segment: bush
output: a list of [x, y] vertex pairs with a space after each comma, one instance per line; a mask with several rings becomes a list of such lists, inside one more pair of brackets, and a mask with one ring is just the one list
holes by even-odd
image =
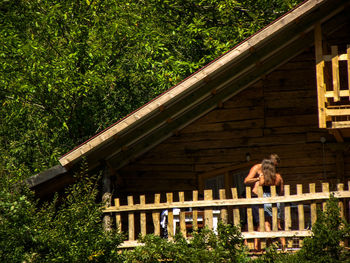
[[218, 227], [218, 233], [217, 235], [212, 231], [206, 228], [198, 232], [193, 232], [193, 238], [187, 241], [180, 233], [175, 236], [173, 241], [169, 241], [160, 237], [152, 235], [148, 235], [140, 238], [140, 242], [142, 242], [146, 245], [137, 247], [133, 250], [124, 252], [124, 258], [126, 262], [195, 262], [248, 262], [249, 260], [245, 252], [245, 248], [243, 244], [243, 240], [239, 231], [236, 227], [229, 225], [225, 225], [220, 223]]
[[24, 185], [9, 185], [6, 177], [2, 176], [0, 191], [0, 262], [120, 262], [120, 257], [117, 250], [118, 245], [122, 242], [122, 236], [114, 231], [105, 232], [102, 227], [102, 205], [96, 202], [97, 193], [97, 176], [87, 176], [84, 168], [77, 176], [79, 181], [68, 189], [65, 196], [58, 201], [57, 195], [52, 202], [39, 206], [31, 193]]
[[345, 262], [349, 262], [349, 255], [342, 245], [341, 247], [339, 243], [349, 238], [350, 234], [350, 229], [349, 224], [340, 217], [340, 212], [337, 199], [331, 195], [329, 200], [327, 203], [325, 212], [318, 211], [318, 215], [316, 223], [312, 228], [313, 236], [304, 240], [303, 247], [298, 253], [299, 259], [305, 262]]

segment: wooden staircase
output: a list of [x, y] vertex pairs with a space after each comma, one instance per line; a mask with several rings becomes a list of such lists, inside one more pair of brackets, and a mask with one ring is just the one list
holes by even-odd
[[[318, 98], [319, 128], [337, 129], [346, 128], [350, 128], [350, 44], [345, 47], [331, 46], [330, 49], [331, 54], [327, 54], [327, 44], [322, 42], [322, 35], [320, 22], [315, 25], [315, 45], [316, 67], [317, 90]], [[346, 51], [342, 55], [339, 51]]]

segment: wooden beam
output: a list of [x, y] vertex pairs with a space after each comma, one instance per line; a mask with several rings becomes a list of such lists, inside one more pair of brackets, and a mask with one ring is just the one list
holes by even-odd
[[[236, 206], [233, 210], [234, 225], [240, 229], [241, 230], [240, 214], [238, 206], [237, 208]], [[237, 188], [231, 188], [232, 195], [232, 199], [238, 199]]]
[[[307, 237], [312, 236], [312, 231], [308, 230], [303, 230], [305, 231], [288, 231], [268, 232], [259, 232], [255, 231], [249, 232], [242, 232], [242, 235], [243, 239], [265, 238], [269, 238], [290, 237]], [[129, 241], [124, 241], [118, 248], [124, 249], [125, 248], [132, 248], [145, 245], [142, 243], [138, 241], [133, 241], [127, 240]]]
[[[135, 240], [135, 223], [134, 218], [135, 220], [134, 214], [131, 209], [128, 214], [128, 240]], [[127, 202], [129, 207], [133, 207], [134, 205], [134, 203], [133, 196], [128, 196], [127, 198]]]
[[[314, 198], [310, 206], [311, 222], [312, 226], [314, 225], [317, 219], [317, 206], [316, 201]], [[311, 183], [310, 185], [309, 183], [309, 190], [310, 194], [314, 195], [316, 191], [316, 187], [315, 183]], [[330, 195], [328, 194], [327, 194], [328, 196]]]
[[[185, 223], [186, 218], [184, 209], [181, 209], [180, 212], [179, 216], [180, 222], [180, 231], [184, 238], [185, 236], [185, 239], [187, 235], [186, 230], [186, 221]], [[184, 192], [182, 191], [180, 192], [179, 193], [179, 202], [184, 202], [185, 200]]]
[[350, 121], [338, 121], [336, 122], [332, 122], [332, 127], [330, 127], [334, 129], [345, 128], [349, 128], [350, 126]]
[[[197, 208], [193, 208], [192, 216], [193, 224], [193, 230], [198, 230], [198, 210]], [[194, 201], [198, 201], [198, 191], [196, 190], [195, 189], [192, 193], [192, 200]]]
[[350, 108], [344, 108], [334, 109], [330, 108], [332, 109], [326, 109], [326, 111], [325, 111], [327, 116], [343, 116], [350, 115]]
[[[115, 217], [116, 223], [116, 227], [117, 231], [122, 232], [122, 226], [121, 215], [120, 213], [116, 213]], [[120, 199], [118, 198], [117, 197], [114, 201], [115, 205], [113, 206], [118, 209], [120, 205]]]
[[326, 124], [325, 103], [326, 103], [325, 96], [325, 91], [326, 89], [324, 79], [324, 64], [322, 50], [322, 34], [320, 21], [315, 24], [314, 34], [315, 46], [316, 69], [316, 76], [318, 105], [319, 127], [322, 128], [326, 128]]
[[[347, 61], [347, 54], [339, 54], [338, 56], [338, 60], [341, 61]], [[332, 55], [323, 55], [323, 60], [326, 62], [331, 62], [332, 60]]]
[[[158, 211], [153, 211], [152, 213], [152, 217], [154, 228], [154, 235], [159, 236], [160, 236], [160, 212]], [[154, 195], [154, 204], [156, 205], [160, 204], [160, 194], [158, 193]]]
[[[349, 90], [340, 90], [339, 92], [339, 96], [342, 97], [346, 97], [350, 96], [350, 94]], [[332, 91], [326, 91], [325, 93], [325, 97], [328, 98], [333, 98], [334, 96], [334, 92]]]
[[[213, 230], [213, 208], [211, 207], [206, 207], [204, 210], [204, 220], [205, 226], [212, 230]], [[209, 190], [204, 190], [204, 200], [207, 201], [213, 200], [213, 194], [211, 189]]]
[[[140, 215], [140, 225], [141, 235], [144, 237], [145, 236], [147, 232], [146, 227], [146, 214], [145, 212], [141, 212]], [[140, 195], [140, 203], [141, 205], [145, 205], [146, 203], [145, 195]]]
[[336, 102], [340, 100], [339, 92], [340, 88], [339, 71], [338, 51], [338, 47], [336, 46], [331, 46], [332, 60], [332, 75], [333, 83], [334, 101]]
[[[175, 234], [174, 231], [174, 222], [173, 209], [168, 209], [168, 220], [167, 225], [168, 239], [171, 240], [172, 240]], [[173, 201], [173, 193], [166, 193], [167, 205], [167, 207], [170, 207], [172, 205]]]
[[312, 234], [312, 232], [307, 230], [305, 231], [288, 231], [268, 232], [242, 232], [242, 235], [244, 239], [261, 238], [269, 238], [288, 237], [304, 237], [311, 236]]
[[247, 199], [237, 199], [215, 200], [188, 201], [182, 202], [173, 202], [154, 204], [145, 204], [147, 205], [134, 204], [133, 206], [125, 205], [117, 207], [106, 207], [103, 212], [125, 212], [139, 210], [161, 210], [174, 208], [209, 207], [232, 206], [260, 205], [264, 204], [273, 203], [288, 203], [293, 202], [312, 201], [325, 200], [329, 199], [329, 194], [332, 193], [337, 198], [350, 198], [350, 191], [336, 191], [328, 193], [319, 192], [315, 193], [315, 184], [310, 184], [310, 193], [306, 193], [299, 195], [280, 196], [274, 197], [268, 197], [249, 199], [247, 193]]
[[[305, 228], [305, 222], [304, 205], [305, 204], [301, 203], [299, 204], [298, 205], [298, 223], [299, 231], [303, 231]], [[303, 187], [302, 184], [297, 184], [297, 195], [301, 195], [303, 191]], [[302, 246], [302, 240], [300, 240], [299, 245]]]
[[[262, 205], [260, 205], [258, 209], [259, 217], [259, 231], [264, 232], [265, 232], [265, 217], [264, 206]], [[263, 198], [263, 191], [262, 186], [258, 186], [258, 198]], [[261, 249], [265, 249], [266, 247], [266, 241], [265, 239], [261, 239], [260, 242]]]

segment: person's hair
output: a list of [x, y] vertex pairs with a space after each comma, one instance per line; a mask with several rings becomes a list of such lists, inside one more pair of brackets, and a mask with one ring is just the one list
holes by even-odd
[[262, 172], [264, 176], [266, 186], [267, 185], [274, 185], [276, 178], [276, 169], [274, 163], [271, 159], [264, 159], [262, 162]]
[[275, 165], [276, 164], [279, 164], [280, 163], [280, 159], [278, 155], [274, 153], [272, 153], [271, 155], [270, 153], [269, 159], [273, 161]]

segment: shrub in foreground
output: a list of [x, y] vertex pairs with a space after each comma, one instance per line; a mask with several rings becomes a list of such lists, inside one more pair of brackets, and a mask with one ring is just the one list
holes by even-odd
[[350, 262], [350, 255], [347, 250], [344, 249], [344, 246], [340, 246], [340, 243], [346, 241], [350, 236], [350, 225], [340, 217], [340, 211], [338, 205], [338, 200], [332, 195], [326, 205], [326, 211], [324, 212], [319, 211], [316, 222], [312, 229], [313, 234], [311, 238], [305, 238], [302, 249], [298, 252], [299, 259], [303, 262], [315, 262], [319, 263], [326, 262]]
[[132, 250], [124, 252], [125, 261], [128, 262], [184, 262], [248, 262], [249, 260], [246, 253], [241, 234], [236, 227], [229, 225], [225, 225], [220, 223], [218, 227], [217, 234], [207, 228], [193, 234], [193, 238], [186, 240], [180, 233], [175, 236], [173, 241], [169, 241], [158, 236], [148, 235], [141, 237], [140, 242], [144, 242], [145, 246], [140, 246]]
[[52, 202], [39, 206], [33, 195], [25, 186], [9, 184], [6, 176], [2, 175], [0, 182], [0, 262], [99, 262], [120, 262], [120, 257], [117, 250], [118, 245], [122, 242], [121, 234], [114, 232], [105, 232], [102, 227], [102, 205], [95, 202], [98, 193], [97, 184], [97, 177], [88, 177], [83, 169], [78, 175], [78, 182], [68, 189], [65, 196], [61, 199], [55, 198]]

